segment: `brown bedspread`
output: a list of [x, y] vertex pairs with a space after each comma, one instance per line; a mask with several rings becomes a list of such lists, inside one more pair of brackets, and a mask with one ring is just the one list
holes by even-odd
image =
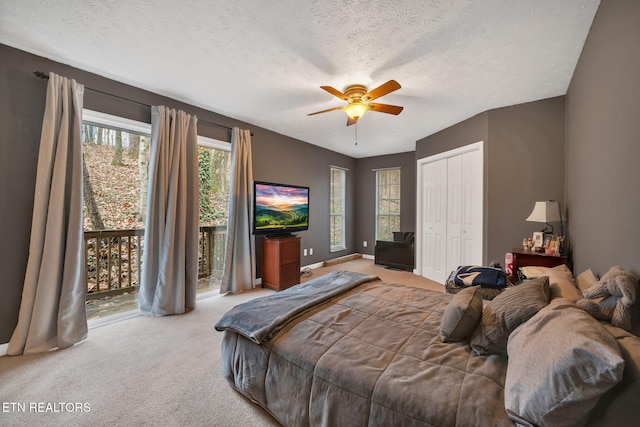
[[283, 424], [289, 426], [374, 426], [408, 425], [425, 426], [489, 426], [514, 425], [505, 412], [503, 390], [507, 361], [504, 356], [473, 356], [467, 343], [442, 343], [438, 335], [441, 316], [452, 295], [423, 289], [376, 281], [363, 284], [323, 304], [292, 321], [267, 342], [259, 345], [232, 331], [225, 331], [222, 346], [222, 367], [224, 375], [234, 388], [266, 409]]

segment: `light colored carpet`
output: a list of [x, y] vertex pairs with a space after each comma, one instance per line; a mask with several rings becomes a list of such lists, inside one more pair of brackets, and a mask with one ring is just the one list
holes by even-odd
[[[87, 341], [68, 349], [30, 356], [0, 356], [0, 426], [131, 426], [273, 426], [278, 425], [266, 412], [233, 390], [222, 376], [220, 368], [220, 344], [222, 335], [212, 327], [226, 311], [238, 304], [274, 292], [265, 288], [237, 295], [221, 295], [214, 293], [198, 300], [196, 310], [185, 315], [156, 318], [143, 316], [121, 316], [92, 323]], [[313, 278], [333, 270], [345, 269], [378, 275], [382, 280], [409, 284], [442, 291], [443, 286], [406, 272], [387, 270], [365, 259], [313, 270]]]
[[[313, 269], [313, 278], [331, 271], [340, 270], [348, 270], [368, 274], [375, 275], [385, 282], [394, 283], [401, 283], [412, 286], [425, 288], [443, 292], [445, 291], [444, 285], [428, 279], [416, 275], [411, 272], [399, 270], [388, 269], [380, 265], [376, 265], [373, 260], [363, 258], [349, 261], [331, 266]], [[310, 279], [312, 277], [303, 277], [303, 281]]]

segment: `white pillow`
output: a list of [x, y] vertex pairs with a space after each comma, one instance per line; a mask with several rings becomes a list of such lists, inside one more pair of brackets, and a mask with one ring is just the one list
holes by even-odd
[[599, 279], [590, 268], [576, 277], [576, 284], [579, 290], [582, 292], [598, 283]]
[[519, 267], [521, 272], [527, 279], [531, 279], [546, 275], [546, 271], [549, 270], [549, 267], [535, 266], [527, 266], [523, 267]]
[[513, 332], [509, 337], [507, 350], [509, 358], [505, 382], [505, 408], [510, 418], [518, 424], [542, 426], [565, 426], [582, 425], [603, 394], [622, 380], [625, 363], [615, 338], [595, 319], [568, 300], [556, 299]]
[[571, 270], [566, 265], [562, 264], [552, 268], [537, 266], [532, 266], [522, 267], [521, 270], [527, 278], [545, 276], [549, 276], [549, 286], [552, 299], [559, 298], [565, 298], [575, 302], [576, 301], [583, 298], [582, 293], [575, 284]]

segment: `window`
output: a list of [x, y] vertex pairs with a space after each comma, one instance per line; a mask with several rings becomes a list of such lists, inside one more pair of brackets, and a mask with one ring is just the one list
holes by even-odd
[[224, 258], [226, 246], [226, 227], [228, 216], [228, 203], [230, 172], [230, 144], [198, 136], [199, 189], [200, 211], [199, 220], [200, 224], [199, 251], [199, 273], [198, 292], [218, 288], [221, 283], [224, 265]]
[[150, 144], [150, 126], [143, 123], [132, 122], [117, 117], [98, 114], [85, 110], [83, 114], [82, 135], [84, 202], [84, 232], [125, 229], [144, 229], [144, 222], [148, 177], [149, 148]]
[[219, 142], [199, 135], [198, 143], [199, 183], [200, 215], [200, 226], [222, 226], [227, 224], [227, 216], [230, 174], [230, 146], [226, 142], [222, 147]]
[[84, 245], [86, 264], [86, 289], [87, 315], [89, 319], [135, 308], [140, 277], [140, 268], [143, 250], [146, 197], [148, 186], [148, 168], [151, 125], [87, 110], [83, 110], [82, 130], [84, 225]]
[[[84, 109], [82, 129], [84, 204], [84, 226], [87, 291], [87, 310], [89, 319], [95, 317], [135, 307], [136, 292], [140, 282], [148, 185], [151, 125]], [[198, 157], [200, 198], [199, 269], [198, 292], [218, 287], [222, 273], [226, 234], [230, 144], [198, 135]]]
[[376, 240], [393, 241], [393, 231], [400, 231], [400, 191], [401, 173], [400, 168], [390, 168], [388, 169], [376, 170]]
[[333, 252], [346, 249], [345, 240], [345, 191], [346, 169], [332, 166], [330, 168], [330, 251]]

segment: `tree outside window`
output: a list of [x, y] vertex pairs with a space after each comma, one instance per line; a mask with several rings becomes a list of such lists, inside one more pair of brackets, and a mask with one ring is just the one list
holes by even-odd
[[376, 187], [377, 191], [376, 204], [376, 240], [393, 241], [393, 231], [400, 231], [400, 208], [401, 172], [399, 168], [391, 168], [376, 171]]
[[331, 166], [330, 169], [330, 251], [338, 251], [346, 249], [345, 238], [345, 193], [346, 169]]

